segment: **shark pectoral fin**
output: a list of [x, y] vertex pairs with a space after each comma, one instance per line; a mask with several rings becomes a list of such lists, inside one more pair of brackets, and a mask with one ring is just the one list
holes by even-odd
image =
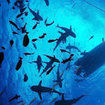
[[42, 80], [39, 82], [39, 86], [41, 87]]
[[42, 100], [41, 92], [38, 92], [40, 99]]

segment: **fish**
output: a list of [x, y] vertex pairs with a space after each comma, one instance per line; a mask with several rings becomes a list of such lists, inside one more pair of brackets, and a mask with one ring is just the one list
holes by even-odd
[[45, 22], [45, 26], [49, 26], [55, 23], [54, 22], [54, 21], [48, 24], [47, 21], [47, 20], [46, 18], [44, 24]]
[[35, 44], [34, 42], [33, 44], [34, 48], [37, 49], [36, 45]]
[[30, 12], [31, 12], [34, 17], [32, 20], [41, 21], [43, 21], [43, 18], [39, 15], [39, 11], [38, 9], [37, 13], [32, 10], [29, 6], [29, 5], [28, 3], [28, 8]]
[[18, 101], [17, 104], [24, 103], [23, 99], [22, 101]]
[[35, 29], [36, 28], [38, 24], [39, 24], [41, 23], [37, 22], [36, 23], [33, 27], [32, 29]]
[[35, 53], [24, 53], [24, 55], [33, 55]]
[[45, 37], [47, 34], [45, 33], [43, 33], [43, 35], [39, 37], [40, 39]]
[[39, 85], [35, 85], [31, 87], [31, 90], [38, 93], [38, 94], [41, 100], [42, 98], [41, 94], [44, 93], [56, 93], [60, 95], [61, 95], [63, 94], [54, 89], [52, 91], [52, 88], [42, 86], [41, 83], [42, 85], [42, 79], [39, 83]]
[[63, 49], [60, 49], [61, 52], [68, 52], [66, 53], [70, 54], [70, 52]]
[[57, 41], [59, 39], [52, 39], [47, 41], [49, 42], [50, 43]]
[[[61, 77], [59, 70], [60, 65], [58, 66], [57, 75], [57, 80], [54, 80], [52, 81], [58, 83], [59, 87], [62, 88], [62, 83], [63, 79]], [[63, 74], [62, 73], [62, 75], [63, 75]]]
[[25, 16], [29, 15], [28, 14], [28, 12], [24, 12]]
[[34, 99], [33, 98], [29, 105], [30, 105], [36, 100], [36, 96]]
[[5, 47], [4, 46], [0, 47], [4, 50], [5, 50]]
[[10, 103], [12, 101], [19, 98], [20, 96], [21, 95], [16, 95], [16, 96], [9, 100]]
[[0, 69], [2, 64], [2, 63], [4, 59], [4, 53], [2, 52], [0, 52]]
[[72, 36], [70, 37], [76, 38], [76, 34], [72, 31], [72, 27], [70, 25], [70, 28], [62, 27], [61, 28], [58, 24], [57, 27], [65, 31], [64, 33], [59, 31], [58, 30], [59, 35], [60, 33], [61, 35], [57, 41], [56, 44], [55, 48], [52, 50], [55, 51], [55, 50], [61, 42], [66, 43], [66, 41], [67, 37]]
[[74, 59], [71, 58], [75, 55], [73, 54], [71, 54], [70, 57], [62, 61], [62, 63], [65, 63]]
[[28, 78], [27, 74], [25, 74], [24, 77], [24, 82], [27, 82]]
[[25, 23], [25, 24], [22, 28], [21, 26], [22, 32], [23, 33], [27, 32], [26, 31], [26, 27], [27, 23]]
[[29, 39], [27, 34], [26, 34], [23, 39], [23, 46], [26, 47], [27, 47], [29, 43]]
[[44, 0], [47, 6], [49, 6], [49, 0]]
[[70, 42], [66, 48], [67, 49], [70, 51], [72, 50], [70, 49], [75, 49], [79, 52], [81, 52], [76, 46], [70, 45]]
[[82, 95], [76, 98], [69, 100], [65, 100], [64, 97], [64, 93], [62, 96], [62, 99], [55, 102], [55, 105], [73, 105], [79, 101], [79, 100], [85, 96], [87, 95]]
[[8, 4], [10, 4], [10, 0], [7, 0]]
[[39, 54], [36, 61], [28, 62], [31, 63], [36, 63], [37, 65], [38, 72], [40, 72], [41, 68], [42, 66], [43, 68], [41, 56]]
[[16, 24], [12, 21], [10, 19], [9, 23], [13, 25], [17, 30], [20, 30]]
[[55, 56], [53, 57], [48, 55], [44, 55], [50, 59], [50, 61], [48, 62], [44, 62], [47, 64], [46, 67], [45, 67], [40, 75], [40, 76], [47, 71], [48, 71], [49, 68], [52, 67], [53, 63], [55, 62], [60, 63], [60, 62]]
[[18, 71], [22, 65], [22, 59], [23, 58], [19, 57], [19, 60], [16, 66], [16, 70]]
[[19, 14], [15, 17], [18, 18], [22, 16], [24, 14], [22, 13]]
[[15, 41], [11, 40], [10, 41], [11, 48], [13, 46], [14, 42]]
[[90, 37], [89, 40], [93, 39], [94, 37], [94, 35]]
[[50, 74], [50, 73], [53, 69], [55, 66], [56, 65], [52, 66], [47, 72], [46, 75]]
[[50, 103], [50, 104], [57, 100], [58, 97], [56, 97], [53, 99], [52, 100]]
[[32, 39], [32, 42], [34, 42], [38, 40], [39, 39], [34, 38], [36, 39]]
[[6, 90], [6, 88], [4, 88], [0, 93], [0, 97]]
[[15, 8], [13, 5], [12, 9], [14, 10]]
[[12, 33], [15, 34], [19, 34], [17, 32], [13, 31]]

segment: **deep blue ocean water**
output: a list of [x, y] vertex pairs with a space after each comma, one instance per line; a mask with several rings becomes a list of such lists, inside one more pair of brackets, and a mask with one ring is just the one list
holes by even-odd
[[[64, 104], [67, 105], [105, 105], [105, 78], [104, 51], [105, 53], [104, 47], [95, 51], [91, 52], [96, 47], [102, 43], [104, 44], [105, 32], [105, 1], [103, 0], [49, 0], [49, 4], [44, 2], [48, 0], [19, 0], [16, 5], [16, 0], [0, 0], [0, 64], [0, 105], [40, 105], [54, 105], [57, 101], [62, 100], [62, 94], [60, 95], [51, 91], [48, 93], [41, 93], [42, 101], [37, 93], [30, 88], [33, 86], [39, 86], [39, 82], [42, 80], [41, 86], [47, 87], [59, 91], [60, 93], [64, 93], [64, 100], [71, 100], [78, 97], [82, 95], [86, 95], [74, 104]], [[83, 62], [83, 66], [87, 65], [90, 66], [91, 71], [93, 70], [92, 67], [96, 67], [95, 62], [98, 62], [97, 64], [102, 64], [86, 77], [76, 75], [76, 71], [80, 68], [74, 63], [79, 59], [87, 55], [89, 51], [90, 53], [89, 57]], [[57, 75], [58, 67], [61, 77], [62, 81], [62, 87], [58, 86], [60, 85], [53, 81], [57, 79]], [[38, 56], [40, 56], [42, 60], [42, 67], [38, 73], [37, 60]], [[40, 77], [40, 75], [46, 67], [46, 62], [49, 62], [52, 60], [53, 63]], [[23, 44], [24, 38], [26, 34], [29, 38], [29, 42], [25, 47]], [[66, 41], [63, 37], [62, 40], [59, 38], [62, 36], [68, 35], [67, 28], [73, 33], [66, 37]], [[53, 60], [48, 58], [48, 56], [53, 57], [55, 56], [60, 62], [53, 62]], [[37, 20], [33, 20], [34, 16], [29, 9], [33, 10], [36, 15]], [[72, 61], [71, 59], [64, 63], [61, 61], [69, 59], [72, 53], [73, 54]], [[21, 67], [17, 70], [16, 69], [17, 64], [20, 60]], [[67, 49], [67, 45], [75, 46], [75, 48]], [[54, 49], [58, 41], [62, 41], [60, 43], [54, 51]], [[9, 101], [18, 94], [19, 98]], [[22, 27], [24, 27], [25, 23], [27, 23], [25, 29], [22, 33]], [[61, 27], [66, 28], [66, 31], [62, 30]], [[50, 69], [51, 71], [47, 76], [46, 74]], [[37, 25], [34, 30], [33, 27], [36, 23]], [[25, 73], [28, 80], [25, 77], [26, 81], [24, 79]], [[76, 37], [71, 36], [75, 33]], [[55, 104], [57, 105], [64, 105], [63, 102], [62, 104]], [[66, 70], [68, 65], [71, 66]], [[22, 15], [17, 18], [20, 13]], [[54, 40], [50, 44], [49, 41]], [[4, 53], [4, 58], [3, 56], [1, 53]], [[53, 98], [56, 100], [52, 102]], [[46, 26], [47, 23], [50, 26]], [[63, 49], [64, 52], [60, 51]], [[17, 30], [16, 26], [19, 28]], [[42, 18], [43, 20], [38, 19]], [[101, 50], [102, 52], [102, 57], [101, 54]], [[15, 23], [11, 23], [11, 21]], [[98, 61], [102, 61], [101, 63]]]

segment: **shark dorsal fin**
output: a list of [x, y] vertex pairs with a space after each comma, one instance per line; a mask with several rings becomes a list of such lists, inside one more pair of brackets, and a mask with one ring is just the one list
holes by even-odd
[[39, 82], [39, 86], [41, 86], [42, 80]]
[[37, 14], [39, 15], [39, 10], [37, 10]]
[[70, 26], [70, 30], [72, 30], [72, 26]]

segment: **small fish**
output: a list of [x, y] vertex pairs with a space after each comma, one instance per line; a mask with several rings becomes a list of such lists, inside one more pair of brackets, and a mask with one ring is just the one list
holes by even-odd
[[20, 30], [16, 24], [12, 21], [9, 21], [11, 25], [12, 24], [16, 29], [17, 27], [17, 30]]
[[17, 32], [13, 31], [12, 33], [15, 34], [19, 34]]
[[6, 88], [5, 88], [0, 92], [0, 96], [5, 92]]
[[11, 39], [10, 42], [11, 48], [14, 43], [13, 39], [12, 41]]
[[10, 3], [10, 0], [7, 0], [8, 4]]
[[47, 75], [52, 71], [55, 66], [56, 65], [52, 66], [47, 72], [46, 75]]
[[54, 22], [54, 21], [48, 24], [47, 22], [47, 18], [45, 21], [45, 25], [48, 26], [49, 26], [55, 23]]
[[49, 43], [57, 41], [59, 39], [52, 39], [47, 41], [49, 42]]
[[38, 40], [39, 39], [32, 39], [32, 42], [34, 42]]
[[43, 100], [39, 102], [38, 105], [40, 105], [44, 103], [44, 100]]
[[63, 49], [60, 49], [61, 52], [68, 52], [66, 53], [70, 54], [70, 52]]
[[4, 59], [4, 53], [2, 52], [0, 52], [0, 67], [1, 69], [1, 65]]
[[19, 101], [16, 103], [21, 104], [19, 103], [24, 103], [23, 99], [22, 101]]
[[27, 7], [23, 7], [25, 8], [21, 9], [21, 12], [24, 12], [25, 11]]
[[30, 105], [36, 100], [36, 96], [30, 103], [29, 105]]
[[0, 47], [4, 50], [5, 50], [5, 47], [4, 46]]
[[24, 55], [33, 55], [35, 53], [24, 53]]
[[27, 74], [25, 74], [24, 77], [24, 82], [27, 82], [28, 78]]
[[90, 37], [89, 40], [93, 39], [94, 37], [94, 35]]
[[22, 13], [20, 13], [20, 14], [15, 17], [18, 18], [24, 14]]
[[36, 45], [35, 44], [34, 42], [33, 44], [34, 48], [37, 49]]
[[16, 70], [18, 71], [22, 65], [22, 59], [23, 58], [19, 57], [19, 60], [16, 66]]
[[15, 8], [13, 5], [12, 9], [14, 10]]
[[35, 29], [39, 23], [40, 22], [36, 22], [36, 23], [33, 27], [32, 29]]
[[75, 55], [73, 54], [71, 54], [70, 57], [62, 61], [62, 63], [65, 63], [74, 59], [71, 58]]
[[20, 96], [21, 95], [16, 95], [16, 96], [9, 100], [10, 103], [12, 101], [19, 98]]
[[29, 39], [27, 33], [24, 37], [23, 42], [23, 46], [26, 47], [27, 47], [29, 43]]
[[27, 32], [26, 31], [26, 27], [27, 23], [25, 23], [25, 24], [22, 28], [21, 26], [22, 32], [23, 33]]
[[59, 85], [59, 82], [58, 82], [52, 86], [52, 90], [53, 88], [54, 90], [55, 86]]
[[61, 78], [64, 73], [64, 70], [60, 75]]
[[50, 104], [57, 100], [58, 97], [56, 97], [53, 99], [52, 100], [50, 103]]
[[40, 39], [45, 37], [47, 34], [45, 33], [43, 33], [43, 35], [39, 37]]
[[29, 15], [28, 14], [28, 12], [24, 12], [25, 16]]

